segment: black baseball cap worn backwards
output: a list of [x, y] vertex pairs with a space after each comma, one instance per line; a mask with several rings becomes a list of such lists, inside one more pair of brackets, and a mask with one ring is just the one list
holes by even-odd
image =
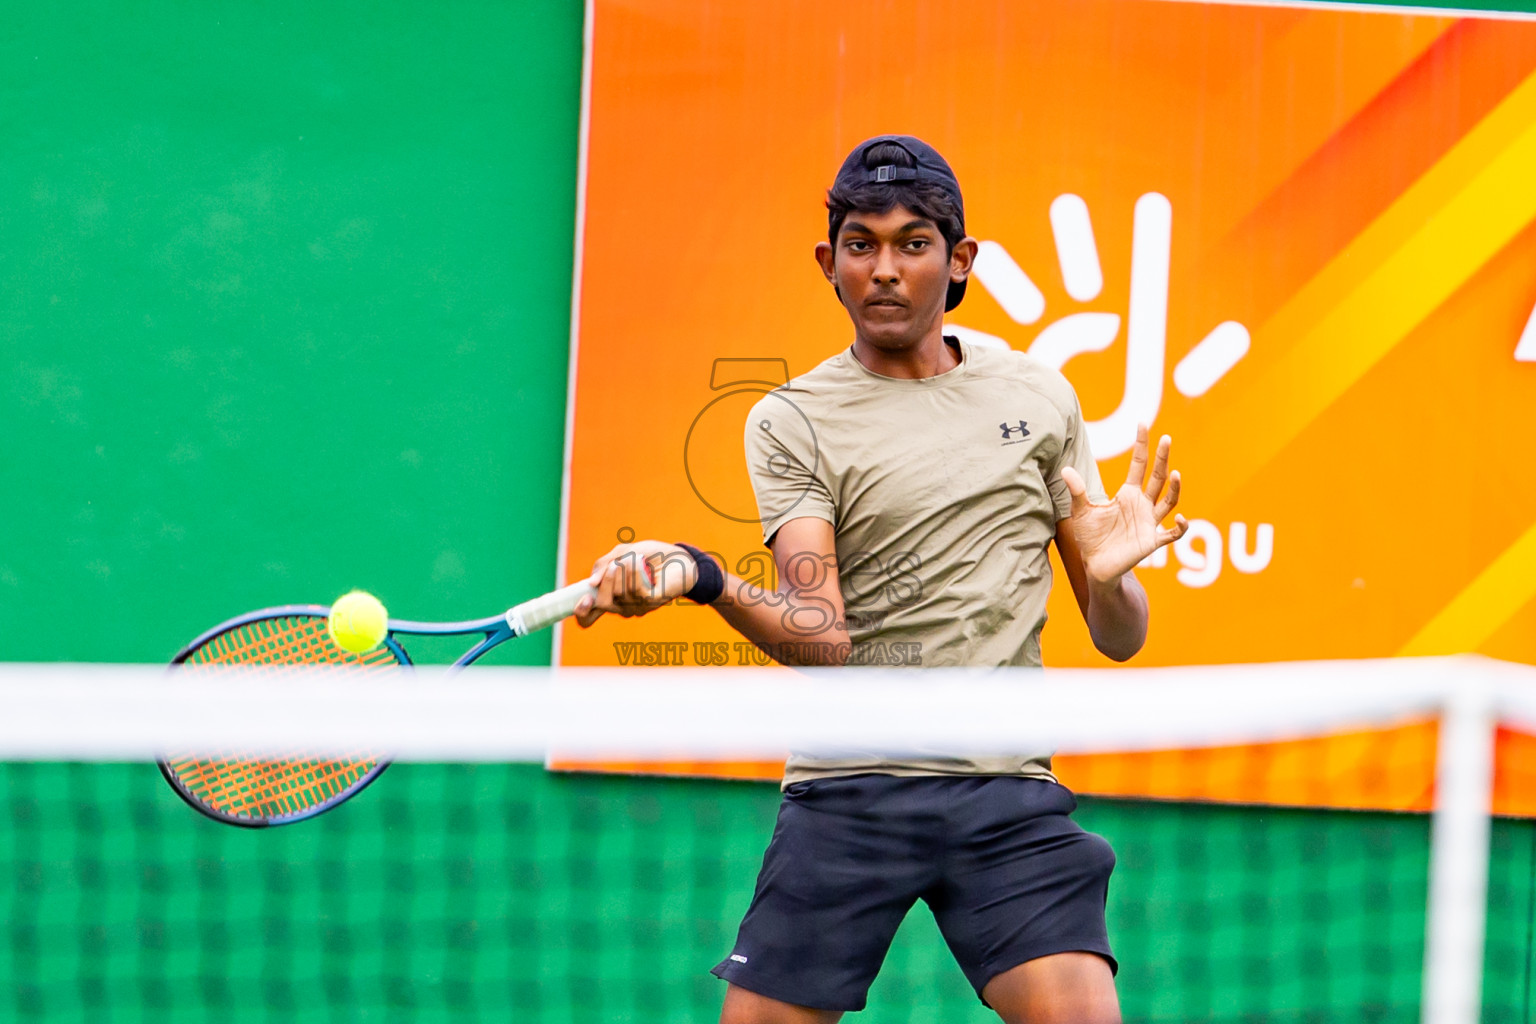
[[[909, 135], [880, 135], [859, 143], [846, 158], [836, 177], [834, 186], [853, 186], [875, 183], [928, 182], [941, 188], [953, 201], [960, 215], [960, 228], [964, 234], [964, 206], [958, 181], [947, 162], [934, 148], [921, 140]], [[887, 164], [871, 168], [865, 166], [865, 154], [870, 148], [882, 144], [894, 144], [912, 156], [914, 166], [910, 168]], [[952, 311], [964, 297], [967, 281], [950, 282], [944, 311]]]

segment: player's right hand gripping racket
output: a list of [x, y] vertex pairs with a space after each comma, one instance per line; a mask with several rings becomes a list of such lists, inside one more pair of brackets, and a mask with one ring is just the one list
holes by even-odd
[[[327, 629], [328, 607], [312, 605], [283, 606], [247, 613], [209, 630], [180, 651], [171, 662], [180, 671], [226, 672], [252, 666], [295, 665], [338, 665], [361, 675], [389, 671], [412, 662], [400, 641], [400, 635], [481, 636], [453, 665], [454, 670], [469, 665], [506, 640], [540, 630], [574, 613], [578, 600], [596, 591], [585, 580], [517, 605], [502, 615], [472, 621], [435, 623], [390, 619], [385, 641], [373, 651], [357, 655], [334, 644]], [[164, 756], [158, 763], [167, 781], [194, 809], [218, 821], [252, 828], [299, 822], [336, 807], [370, 784], [390, 763], [377, 752], [361, 752], [340, 757], [255, 758], [235, 752], [181, 753]]]

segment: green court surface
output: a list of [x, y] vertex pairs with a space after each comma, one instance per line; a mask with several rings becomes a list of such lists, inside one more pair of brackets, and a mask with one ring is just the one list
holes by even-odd
[[[51, 1022], [500, 1021], [653, 1023], [714, 1020], [724, 986], [706, 972], [728, 952], [772, 825], [778, 792], [762, 784], [552, 775], [535, 766], [396, 765], [347, 807], [297, 827], [245, 831], [208, 822], [181, 804], [150, 765], [11, 764], [0, 767], [0, 1019]], [[1077, 818], [1117, 848], [1109, 911], [1125, 1014], [1129, 1021], [1417, 1021], [1426, 880], [1427, 820], [1422, 816], [1153, 804], [1083, 799]], [[973, 996], [921, 906], [907, 919], [864, 1012], [848, 1020], [924, 1023], [996, 1020]], [[1485, 1021], [1528, 1021], [1533, 828], [1529, 823], [1502, 822], [1496, 827]]]

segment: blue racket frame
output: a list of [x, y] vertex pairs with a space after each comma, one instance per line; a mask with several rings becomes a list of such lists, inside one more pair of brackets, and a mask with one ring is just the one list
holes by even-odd
[[[422, 636], [448, 636], [482, 634], [482, 638], [451, 664], [450, 669], [460, 669], [473, 663], [493, 648], [517, 635], [505, 614], [481, 619], [437, 623], [389, 618], [384, 645], [402, 666], [415, 665], [395, 634]], [[373, 768], [348, 788], [316, 806], [271, 819], [253, 820], [227, 814], [209, 807], [189, 792], [164, 758], [156, 760], [161, 773], [172, 788], [183, 800], [204, 816], [220, 822], [246, 828], [260, 829], [303, 821], [335, 808], [368, 787], [392, 762], [381, 757]], [[183, 665], [194, 653], [219, 636], [260, 621], [289, 617], [309, 617], [328, 618], [331, 607], [319, 605], [285, 605], [253, 611], [227, 621], [203, 633], [181, 649], [172, 659], [171, 666]]]

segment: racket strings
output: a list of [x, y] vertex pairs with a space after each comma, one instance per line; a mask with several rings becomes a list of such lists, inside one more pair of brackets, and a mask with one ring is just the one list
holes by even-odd
[[[180, 753], [166, 757], [166, 765], [192, 798], [225, 815], [252, 820], [268, 820], [315, 809], [336, 798], [364, 779], [379, 763], [378, 755], [367, 751], [322, 758], [301, 755], [257, 760], [237, 754]], [[265, 666], [318, 664], [346, 666], [365, 676], [389, 671], [401, 663], [388, 647], [359, 655], [343, 650], [331, 641], [323, 616], [295, 615], [255, 621], [214, 637], [183, 660], [183, 670], [222, 676], [243, 674]]]
[[253, 761], [234, 758], [170, 758], [168, 763], [182, 783], [203, 803], [226, 814], [241, 817], [268, 819], [296, 813], [319, 806], [344, 792], [369, 772], [378, 763], [375, 755], [361, 753], [332, 759], [291, 758], [266, 761]]

